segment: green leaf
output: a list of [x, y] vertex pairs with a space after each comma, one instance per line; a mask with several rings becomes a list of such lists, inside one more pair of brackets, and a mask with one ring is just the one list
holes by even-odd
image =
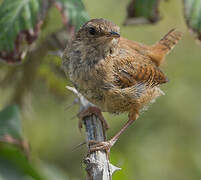
[[5, 143], [0, 143], [0, 179], [3, 180], [32, 180], [32, 179], [36, 180], [40, 180], [45, 179], [41, 177], [41, 176], [36, 170], [23, 153], [16, 147], [12, 145]]
[[82, 0], [56, 0], [56, 5], [58, 9], [59, 9], [62, 14], [64, 23], [70, 24], [70, 25], [75, 27], [75, 28], [77, 31], [80, 27], [82, 25], [87, 21], [89, 20], [89, 17], [86, 11], [83, 3]]
[[0, 5], [0, 58], [5, 59], [7, 62], [11, 62], [20, 61], [23, 55], [24, 45], [26, 41], [29, 44], [33, 42], [36, 39], [38, 30], [36, 29], [37, 19], [38, 14], [40, 9], [40, 0], [3, 0], [3, 1]]
[[18, 107], [15, 105], [11, 105], [13, 106], [9, 106], [1, 111], [0, 112], [0, 139], [1, 139], [7, 135], [11, 136], [13, 138], [20, 140], [22, 139], [22, 131], [21, 126], [20, 115]]
[[138, 24], [155, 23], [160, 19], [159, 16], [159, 12], [158, 7], [159, 9], [159, 4], [160, 0], [131, 0], [127, 8], [127, 17], [124, 23], [125, 25]]
[[44, 176], [45, 176], [47, 180], [68, 180], [70, 179], [66, 173], [67, 172], [65, 172], [61, 169], [56, 166], [56, 165], [44, 163], [45, 162], [40, 162], [39, 166], [40, 170]]
[[189, 28], [194, 31], [197, 35], [199, 40], [201, 40], [201, 0], [186, 0], [182, 1], [184, 2], [184, 11], [186, 22]]
[[35, 169], [32, 165], [27, 158], [27, 154], [23, 153], [28, 151], [22, 151], [23, 146], [20, 146], [23, 141], [21, 124], [19, 108], [15, 105], [11, 105], [0, 111], [0, 179], [7, 180], [15, 179], [16, 180], [28, 180], [33, 179], [40, 180], [42, 179]]

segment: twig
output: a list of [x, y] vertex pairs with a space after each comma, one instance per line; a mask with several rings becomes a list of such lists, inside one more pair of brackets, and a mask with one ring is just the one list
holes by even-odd
[[[91, 152], [84, 158], [84, 162], [86, 165], [87, 176], [87, 180], [111, 180], [112, 178], [112, 174], [116, 171], [121, 169], [117, 167], [111, 164], [110, 164], [109, 160], [105, 151], [97, 151], [95, 152]], [[92, 115], [83, 118], [84, 125], [86, 130], [86, 142], [89, 152], [89, 147], [88, 142], [92, 140], [99, 141], [106, 141], [105, 129], [104, 128], [101, 122], [97, 116], [96, 115]], [[75, 88], [67, 86], [67, 89], [71, 90], [74, 94], [76, 94], [79, 100], [80, 110], [81, 112], [91, 106], [95, 106], [94, 105], [85, 99]]]

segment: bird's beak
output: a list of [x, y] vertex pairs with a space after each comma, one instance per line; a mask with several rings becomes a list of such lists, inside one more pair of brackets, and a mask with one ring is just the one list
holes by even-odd
[[109, 33], [108, 32], [108, 36], [112, 38], [119, 38], [120, 36], [120, 34], [116, 32], [112, 31]]

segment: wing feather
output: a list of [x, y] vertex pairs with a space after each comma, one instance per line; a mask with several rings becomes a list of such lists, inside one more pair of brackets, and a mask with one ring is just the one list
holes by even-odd
[[164, 73], [150, 60], [141, 55], [138, 54], [138, 56], [133, 55], [129, 56], [123, 56], [119, 58], [119, 59], [115, 61], [116, 64], [114, 65], [115, 69], [114, 78], [115, 76], [115, 84], [122, 88], [130, 87], [139, 83], [143, 83], [148, 86], [156, 86], [160, 84], [166, 83], [168, 80]]

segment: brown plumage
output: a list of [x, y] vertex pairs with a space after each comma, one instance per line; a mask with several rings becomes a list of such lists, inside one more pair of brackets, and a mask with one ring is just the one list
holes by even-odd
[[[163, 93], [158, 86], [168, 81], [166, 76], [158, 67], [163, 61], [165, 56], [176, 44], [181, 37], [181, 33], [173, 29], [166, 34], [159, 42], [152, 46], [148, 46], [120, 37], [119, 27], [108, 20], [100, 19], [92, 19], [80, 28], [80, 29], [64, 51], [63, 60], [63, 65], [65, 72], [69, 75], [70, 79], [80, 93], [81, 93], [90, 101], [102, 109], [100, 110], [114, 113], [129, 112], [129, 120], [119, 133], [108, 142], [107, 146], [111, 147], [121, 134], [138, 116], [140, 110], [154, 100]], [[100, 145], [94, 150], [106, 148], [105, 144]]]

